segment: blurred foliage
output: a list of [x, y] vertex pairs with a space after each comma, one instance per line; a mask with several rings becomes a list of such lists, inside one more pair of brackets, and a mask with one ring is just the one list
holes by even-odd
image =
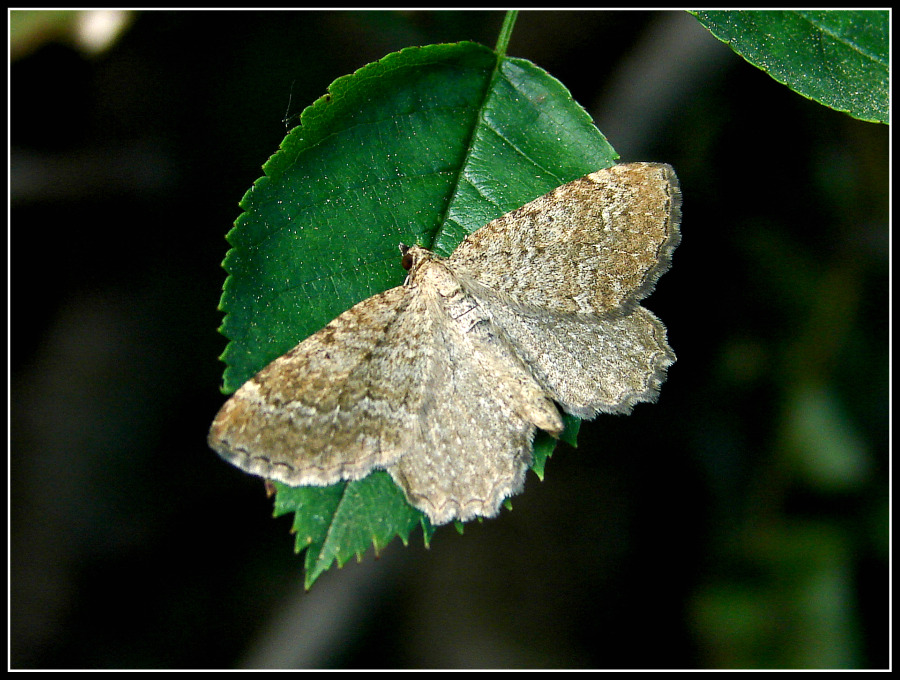
[[10, 55], [12, 59], [21, 58], [45, 45], [60, 42], [70, 43], [88, 56], [96, 55], [111, 47], [129, 26], [134, 16], [133, 12], [122, 10], [10, 10], [9, 15], [9, 27]]

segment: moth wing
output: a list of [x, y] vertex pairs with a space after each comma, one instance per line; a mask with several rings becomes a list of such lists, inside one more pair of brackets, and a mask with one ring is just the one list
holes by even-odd
[[403, 285], [362, 301], [260, 371], [229, 399], [215, 418], [209, 434], [209, 445], [227, 460], [250, 473], [292, 485], [329, 485], [342, 480], [360, 479], [376, 468], [383, 468], [397, 461], [408, 449], [411, 435], [418, 427], [418, 416], [432, 369], [433, 346], [432, 318], [423, 300], [411, 289]]
[[591, 315], [558, 314], [541, 309], [512, 307], [492, 291], [483, 288], [475, 295], [513, 346], [534, 377], [554, 400], [568, 412], [582, 418], [594, 418], [598, 412], [629, 413], [636, 402], [655, 402], [667, 370], [675, 360], [675, 354], [667, 343], [665, 326], [650, 312], [639, 304], [621, 314]]
[[659, 276], [669, 268], [671, 256], [680, 239], [679, 231], [681, 195], [676, 174], [668, 164], [632, 163], [613, 166], [568, 183], [495, 220], [468, 236], [447, 260], [453, 269], [510, 298], [515, 304], [532, 306], [563, 313], [602, 313], [633, 305], [651, 292]]
[[[404, 490], [411, 503], [426, 513], [434, 524], [442, 524], [455, 519], [465, 521], [476, 516], [495, 516], [503, 500], [521, 490], [532, 458], [532, 440], [537, 427], [559, 435], [563, 427], [558, 411], [477, 300], [458, 288], [451, 291], [449, 282], [441, 294], [424, 293], [442, 318], [435, 326], [437, 354], [433, 357], [431, 380], [409, 451], [387, 470]], [[426, 291], [429, 283], [420, 279], [419, 284]]]

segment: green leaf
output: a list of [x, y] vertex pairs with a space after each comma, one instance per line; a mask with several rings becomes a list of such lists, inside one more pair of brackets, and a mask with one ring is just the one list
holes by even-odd
[[749, 62], [798, 93], [829, 107], [866, 121], [887, 123], [889, 119], [889, 13], [881, 10], [762, 11], [699, 11], [693, 13], [713, 34]]
[[373, 544], [376, 554], [398, 534], [407, 545], [410, 532], [420, 523], [423, 527], [425, 543], [429, 542], [434, 530], [425, 516], [409, 507], [403, 493], [386, 472], [378, 471], [357, 482], [340, 484], [329, 487], [290, 487], [276, 482], [275, 517], [295, 512], [293, 528], [296, 536], [296, 552], [306, 549], [305, 564], [307, 589], [336, 560], [340, 567], [354, 554], [360, 561], [368, 546]]
[[[557, 441], [544, 432], [538, 432], [533, 445], [533, 460], [531, 468], [542, 482], [543, 481], [545, 464], [555, 448]], [[581, 420], [574, 416], [564, 413], [562, 415], [565, 428], [559, 439], [573, 447], [577, 447], [577, 437], [580, 426]]]
[[[263, 168], [265, 173], [240, 201], [243, 212], [227, 237], [232, 247], [223, 263], [228, 273], [220, 308], [227, 313], [221, 331], [231, 340], [225, 351], [225, 391], [233, 391], [259, 370], [357, 302], [403, 282], [398, 243], [418, 243], [447, 256], [464, 237], [495, 218], [567, 182], [612, 164], [617, 156], [585, 112], [558, 81], [528, 61], [498, 56], [474, 42], [403, 49], [334, 82], [326, 94], [301, 113], [301, 124], [292, 130]], [[307, 586], [336, 559], [340, 566], [352, 555], [361, 556], [371, 543], [380, 548], [396, 534], [405, 541], [414, 525], [421, 524], [427, 541], [433, 530], [425, 516], [410, 506], [386, 473], [376, 473], [362, 480], [326, 488], [277, 486], [276, 513], [294, 512], [298, 549], [307, 548]], [[552, 446], [538, 454], [540, 471]]]

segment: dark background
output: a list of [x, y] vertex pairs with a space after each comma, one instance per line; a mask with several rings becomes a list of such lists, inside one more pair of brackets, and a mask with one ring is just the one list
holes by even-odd
[[43, 31], [30, 43], [14, 31], [11, 76], [11, 664], [13, 668], [384, 667], [886, 667], [888, 663], [888, 127], [859, 121], [802, 98], [738, 57], [685, 13], [527, 12], [520, 14], [508, 53], [531, 60], [564, 82], [625, 160], [669, 161], [678, 171], [684, 194], [683, 240], [671, 269], [645, 304], [666, 322], [677, 358], [657, 405], [639, 405], [630, 417], [603, 416], [583, 425], [579, 448], [558, 447], [542, 484], [531, 474], [525, 491], [498, 519], [439, 530], [427, 550], [417, 530], [405, 549], [396, 539], [380, 556], [329, 571], [306, 593], [287, 518], [274, 520], [261, 483], [224, 463], [205, 446], [206, 430], [221, 402], [220, 267], [237, 204], [286, 133], [282, 120], [322, 95], [333, 80], [405, 46], [471, 39], [493, 46], [503, 15], [498, 12], [145, 12], [103, 54], [86, 54], [59, 32]]

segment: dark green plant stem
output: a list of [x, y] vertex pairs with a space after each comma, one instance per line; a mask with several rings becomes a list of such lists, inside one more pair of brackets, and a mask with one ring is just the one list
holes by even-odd
[[518, 13], [518, 10], [507, 10], [496, 44], [495, 51], [499, 59], [505, 56], [507, 48]]

